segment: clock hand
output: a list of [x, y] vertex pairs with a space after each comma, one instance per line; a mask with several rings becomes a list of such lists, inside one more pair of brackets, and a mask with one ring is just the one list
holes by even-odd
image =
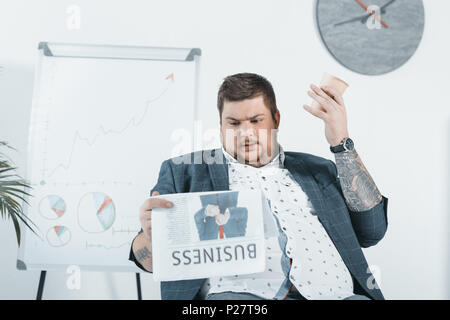
[[[391, 0], [385, 4], [384, 5], [380, 7], [381, 14], [385, 14], [386, 13], [386, 9], [385, 8], [392, 4], [392, 3], [396, 1], [397, 0]], [[370, 16], [371, 16], [370, 12], [369, 14], [365, 15], [363, 19], [362, 18], [361, 23], [365, 24]]]
[[[366, 23], [369, 17], [373, 15], [369, 13], [367, 14], [353, 18], [347, 20], [334, 24], [334, 26], [338, 26], [344, 24], [355, 21], [360, 20], [362, 24]], [[387, 11], [385, 9], [381, 9], [381, 14], [383, 14]]]
[[[334, 24], [334, 26], [338, 26], [344, 24], [355, 21], [360, 20], [362, 24], [365, 24], [370, 16], [372, 16], [373, 15], [369, 13], [369, 14], [364, 15], [350, 19]], [[381, 14], [385, 14], [386, 12], [386, 10], [385, 9], [381, 9]]]
[[[334, 27], [341, 25], [355, 21], [360, 20], [361, 20], [361, 23], [366, 23], [369, 17], [372, 16], [373, 12], [371, 13], [370, 13], [360, 16], [339, 22], [333, 25], [336, 26]], [[385, 14], [386, 12], [385, 8], [397, 0], [391, 0], [388, 2], [380, 7], [381, 14]]]
[[376, 18], [381, 24], [387, 28], [388, 28], [388, 25], [378, 16], [371, 10], [360, 0], [356, 0], [358, 3], [359, 4], [368, 12]]
[[384, 9], [388, 6], [392, 4], [392, 3], [396, 1], [397, 0], [390, 0], [389, 2], [380, 7], [380, 9]]
[[370, 14], [366, 15], [359, 16], [351, 19], [350, 19], [334, 24], [334, 26], [336, 26], [344, 24], [355, 21], [362, 19], [360, 18], [365, 18], [366, 16], [370, 16]]
[[[372, 16], [372, 14], [368, 13], [370, 14], [365, 15], [361, 20], [362, 25], [363, 24], [367, 23], [368, 18]], [[381, 9], [380, 7], [380, 13], [381, 15], [386, 13], [386, 10], [385, 9]]]

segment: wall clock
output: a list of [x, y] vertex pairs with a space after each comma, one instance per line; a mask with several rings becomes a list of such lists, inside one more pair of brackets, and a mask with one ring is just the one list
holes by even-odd
[[353, 71], [367, 75], [378, 75], [390, 72], [401, 66], [412, 57], [418, 47], [422, 37], [424, 28], [424, 8], [422, 0], [316, 0], [316, 6], [315, 10], [317, 27], [320, 35], [325, 46], [334, 58], [345, 67]]

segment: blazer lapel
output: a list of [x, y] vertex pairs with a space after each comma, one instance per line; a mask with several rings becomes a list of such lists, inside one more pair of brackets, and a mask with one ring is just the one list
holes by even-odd
[[228, 169], [226, 159], [220, 147], [212, 151], [212, 155], [213, 159], [223, 159], [217, 163], [214, 160], [212, 164], [208, 164], [208, 168], [213, 187], [213, 191], [223, 191], [230, 190], [229, 187]]
[[327, 229], [328, 232], [329, 222], [326, 216], [326, 209], [325, 204], [323, 200], [323, 195], [319, 185], [315, 179], [314, 180], [313, 174], [308, 171], [305, 165], [301, 159], [285, 153], [285, 157], [284, 164], [285, 168], [288, 169], [307, 196], [311, 202], [312, 206], [317, 212], [318, 217], [321, 222]]

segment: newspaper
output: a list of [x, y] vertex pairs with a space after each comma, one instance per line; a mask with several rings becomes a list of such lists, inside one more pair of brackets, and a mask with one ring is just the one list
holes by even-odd
[[275, 235], [276, 227], [267, 208], [267, 202], [260, 191], [248, 190], [234, 191], [202, 192], [161, 195], [155, 197], [170, 201], [175, 205], [171, 208], [154, 208], [152, 214], [152, 242], [153, 276], [155, 281], [167, 281], [206, 278], [213, 276], [223, 276], [255, 273], [265, 271], [265, 236]]

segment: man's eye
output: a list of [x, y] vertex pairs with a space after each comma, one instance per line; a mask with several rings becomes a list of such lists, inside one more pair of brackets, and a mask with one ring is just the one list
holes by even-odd
[[231, 122], [230, 125], [235, 126], [239, 124], [238, 122]]
[[259, 119], [255, 119], [250, 121], [253, 123], [257, 123], [261, 121]]

